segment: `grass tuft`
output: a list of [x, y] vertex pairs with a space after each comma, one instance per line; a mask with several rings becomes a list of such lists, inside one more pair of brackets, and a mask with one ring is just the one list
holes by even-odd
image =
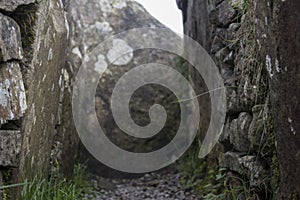
[[50, 176], [50, 180], [45, 179], [36, 177], [30, 182], [27, 180], [23, 183], [7, 185], [0, 188], [0, 190], [10, 189], [16, 187], [22, 187], [21, 193], [20, 200], [81, 200], [84, 194], [89, 191], [88, 183], [86, 177], [85, 167], [82, 165], [77, 165], [74, 170], [73, 177], [70, 181], [64, 178], [59, 178], [57, 179]]

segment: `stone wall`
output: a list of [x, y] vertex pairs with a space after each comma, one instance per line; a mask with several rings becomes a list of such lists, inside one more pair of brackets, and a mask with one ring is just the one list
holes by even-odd
[[[63, 3], [59, 1], [52, 0], [48, 1], [22, 0], [15, 1], [5, 0], [0, 2], [0, 16], [1, 20], [0, 33], [0, 150], [0, 180], [0, 184], [8, 184], [18, 182], [23, 182], [25, 177], [29, 178], [38, 175], [48, 175], [50, 168], [50, 157], [53, 164], [58, 162], [61, 166], [65, 166], [64, 159], [68, 158], [66, 162], [70, 163], [74, 162], [74, 145], [76, 145], [75, 133], [72, 127], [69, 96], [70, 92], [67, 70], [65, 68], [68, 31], [68, 25]], [[69, 165], [69, 172], [72, 165]]]
[[[260, 7], [256, 7], [256, 1], [232, 0], [211, 0], [199, 1], [195, 0], [181, 1], [177, 1], [179, 7], [183, 12], [185, 33], [200, 43], [211, 54], [221, 73], [226, 87], [227, 95], [227, 113], [225, 126], [218, 147], [206, 158], [213, 161], [215, 165], [226, 169], [224, 182], [226, 186], [227, 190], [231, 191], [241, 199], [271, 199], [277, 189], [279, 173], [277, 155], [275, 147], [275, 138], [272, 119], [270, 111], [270, 104], [269, 79], [265, 64], [265, 60], [260, 54], [258, 50], [261, 45], [258, 40], [266, 35], [257, 35], [256, 28], [256, 24], [258, 20], [264, 19], [264, 15], [256, 15]], [[198, 92], [204, 90], [201, 87], [202, 79], [191, 66], [190, 72], [191, 78]], [[230, 199], [230, 191], [226, 196]], [[226, 193], [224, 187], [221, 192]], [[199, 99], [200, 102], [204, 100]]]

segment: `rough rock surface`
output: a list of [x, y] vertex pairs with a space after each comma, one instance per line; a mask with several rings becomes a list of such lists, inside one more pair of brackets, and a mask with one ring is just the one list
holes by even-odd
[[[95, 72], [101, 73], [95, 99], [97, 116], [100, 124], [109, 139], [118, 146], [126, 150], [137, 152], [149, 152], [160, 148], [169, 142], [178, 129], [179, 117], [180, 113], [179, 109], [179, 104], [175, 103], [177, 100], [173, 94], [168, 90], [160, 86], [151, 84], [138, 89], [133, 95], [129, 105], [132, 118], [136, 124], [144, 126], [151, 122], [148, 113], [150, 107], [155, 103], [163, 105], [166, 109], [168, 114], [167, 122], [162, 131], [156, 136], [149, 139], [139, 139], [129, 136], [120, 129], [116, 124], [112, 115], [111, 108], [111, 96], [114, 88], [118, 80], [127, 72], [137, 66], [153, 62], [167, 65], [176, 68], [177, 56], [168, 53], [160, 50], [151, 49], [135, 50], [122, 39], [115, 39], [103, 49], [99, 50], [97, 46], [110, 36], [130, 29], [137, 28], [165, 27], [144, 10], [144, 8], [134, 1], [124, 0], [115, 1], [111, 0], [99, 1], [90, 1], [88, 2], [79, 0], [77, 1], [70, 1], [68, 8], [70, 14], [71, 46], [69, 58], [72, 70], [77, 71], [83, 61], [88, 60], [89, 66], [94, 66]], [[126, 40], [130, 41], [143, 42], [147, 41], [147, 37], [153, 37], [167, 46], [171, 46], [176, 38], [159, 38], [150, 31], [142, 34], [138, 39], [136, 35], [127, 35]], [[98, 167], [95, 160], [85, 152], [82, 158], [89, 161], [94, 169], [103, 173], [103, 169]], [[170, 79], [167, 74], [161, 74], [161, 79]], [[128, 52], [125, 56], [119, 57], [121, 52]], [[90, 54], [91, 51], [96, 53]]]
[[[241, 178], [248, 183], [251, 190], [250, 196], [258, 196], [262, 199], [271, 199], [272, 194], [262, 192], [262, 187], [270, 191], [270, 188], [275, 187], [270, 181], [270, 177], [273, 176], [273, 183], [276, 182], [276, 161], [274, 134], [270, 120], [268, 88], [268, 79], [266, 71], [263, 66], [266, 61], [261, 61], [257, 51], [260, 45], [255, 42], [259, 38], [254, 31], [255, 19], [253, 15], [255, 2], [250, 2], [235, 0], [211, 0], [199, 1], [195, 0], [183, 1], [178, 0], [178, 3], [183, 12], [185, 33], [200, 43], [210, 54], [219, 68], [225, 84], [227, 92], [227, 120], [220, 140], [221, 146], [217, 148], [208, 156], [216, 165], [220, 165], [228, 169], [228, 173], [225, 177], [228, 185], [238, 189], [242, 183], [231, 178], [232, 176]], [[190, 74], [192, 80], [195, 86], [199, 91], [203, 90], [201, 77], [197, 75], [195, 70], [191, 69]], [[214, 161], [219, 159], [219, 163]]]
[[33, 3], [35, 3], [36, 0], [19, 0], [15, 1], [7, 0], [1, 0], [0, 5], [0, 9], [7, 11], [11, 11], [10, 12], [15, 10], [18, 6], [22, 6], [27, 5]]
[[24, 114], [27, 108], [27, 105], [24, 85], [23, 78], [20, 67], [19, 63], [15, 62], [11, 62], [0, 65], [0, 110], [1, 114], [0, 119], [0, 125], [5, 123], [10, 120], [16, 120], [24, 116]]
[[93, 188], [94, 192], [86, 196], [84, 199], [105, 200], [120, 200], [118, 199], [127, 200], [137, 199], [158, 200], [194, 200], [198, 199], [191, 191], [187, 191], [179, 184], [180, 180], [180, 174], [176, 173], [176, 171], [168, 169], [163, 171], [150, 173], [143, 176], [139, 178], [131, 179], [105, 179], [100, 177], [94, 176], [91, 178], [90, 183]]
[[0, 62], [5, 62], [9, 60], [14, 60], [12, 59], [21, 60], [23, 57], [23, 49], [21, 43], [21, 38], [20, 29], [17, 23], [11, 18], [0, 13], [0, 18], [2, 25], [1, 23], [0, 32], [1, 35], [0, 40], [0, 50], [1, 48], [0, 57]]
[[20, 152], [21, 146], [21, 136], [20, 131], [8, 131], [0, 130], [0, 166], [5, 167], [17, 167], [18, 165], [18, 157]]
[[278, 172], [280, 172], [280, 180], [278, 189], [276, 193], [275, 199], [300, 199], [300, 153], [299, 149], [300, 143], [300, 136], [299, 131], [300, 127], [299, 118], [300, 108], [299, 97], [300, 89], [299, 84], [300, 76], [299, 67], [300, 61], [299, 57], [300, 47], [299, 34], [300, 26], [297, 22], [300, 20], [300, 16], [298, 11], [300, 7], [299, 1], [294, 0], [286, 1], [274, 0], [271, 5], [264, 1], [256, 1], [254, 8], [254, 13], [256, 20], [256, 24], [255, 28], [256, 32], [260, 55], [269, 79], [270, 91], [270, 99], [271, 111], [274, 123], [275, 136], [276, 140], [276, 148], [278, 155], [278, 161], [280, 165]]

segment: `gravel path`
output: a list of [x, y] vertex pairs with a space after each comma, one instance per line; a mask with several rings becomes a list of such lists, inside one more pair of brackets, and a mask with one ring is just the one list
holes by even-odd
[[130, 179], [105, 179], [100, 177], [94, 176], [91, 178], [90, 182], [95, 191], [92, 194], [86, 195], [85, 200], [150, 200], [197, 200], [196, 196], [187, 191], [185, 191], [179, 183], [180, 178], [180, 174], [173, 170], [168, 169], [159, 172], [155, 172], [147, 174], [140, 178]]

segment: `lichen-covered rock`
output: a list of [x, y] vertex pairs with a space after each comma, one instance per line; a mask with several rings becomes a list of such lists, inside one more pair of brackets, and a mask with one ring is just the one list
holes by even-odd
[[[140, 126], [144, 126], [150, 123], [149, 112], [150, 107], [154, 104], [161, 104], [167, 110], [168, 118], [165, 126], [157, 135], [149, 139], [136, 138], [128, 135], [119, 128], [114, 120], [111, 110], [111, 98], [114, 87], [120, 78], [128, 71], [142, 64], [154, 63], [158, 63], [176, 67], [177, 56], [161, 50], [149, 49], [134, 50], [135, 47], [130, 45], [128, 41], [135, 41], [137, 45], [147, 43], [149, 38], [153, 38], [166, 46], [171, 46], [175, 44], [176, 37], [170, 37], [162, 38], [153, 31], [149, 30], [141, 33], [139, 37], [136, 35], [128, 35], [124, 38], [116, 38], [109, 42], [105, 42], [105, 48], [99, 49], [98, 45], [110, 36], [135, 28], [165, 27], [143, 9], [143, 7], [134, 1], [126, 0], [115, 1], [111, 0], [99, 1], [95, 0], [87, 2], [83, 0], [77, 1], [71, 1], [68, 7], [70, 12], [71, 48], [69, 58], [73, 70], [77, 71], [83, 61], [93, 70], [101, 75], [96, 93], [95, 104], [98, 120], [107, 137], [115, 144], [119, 147], [129, 151], [138, 152], [149, 152], [160, 148], [169, 142], [178, 129], [180, 116], [179, 105], [175, 96], [168, 90], [161, 86], [153, 84], [147, 85], [140, 88], [134, 92], [130, 101], [130, 105], [124, 105], [129, 107], [134, 122]], [[88, 157], [93, 168], [99, 171], [101, 170], [90, 155]], [[169, 74], [161, 74], [160, 79], [170, 80]], [[87, 119], [87, 124], [92, 127], [92, 124], [97, 123], [91, 118]], [[87, 159], [87, 151], [82, 158]]]
[[[14, 60], [12, 59], [21, 60], [23, 57], [23, 52], [21, 40], [20, 30], [18, 24], [11, 18], [0, 13], [0, 19], [1, 23], [0, 30], [0, 62], [5, 62], [9, 60]], [[1, 1], [0, 4], [1, 6]]]
[[240, 165], [244, 168], [244, 171], [239, 173], [241, 173], [247, 175], [249, 180], [250, 180], [250, 186], [253, 187], [262, 187], [264, 183], [265, 184], [269, 184], [270, 176], [269, 178], [270, 175], [266, 168], [265, 164], [255, 156], [244, 156], [240, 158], [239, 157], [238, 161]]
[[20, 131], [12, 131], [0, 130], [0, 166], [3, 167], [17, 167], [18, 165], [18, 156], [20, 152], [21, 146], [21, 135]]
[[[276, 158], [273, 152], [275, 147], [272, 129], [272, 125], [269, 121], [268, 100], [268, 85], [267, 74], [263, 66], [266, 64], [274, 80], [278, 81], [280, 79], [274, 79], [275, 75], [281, 76], [283, 68], [281, 68], [277, 48], [273, 45], [278, 42], [278, 37], [272, 37], [274, 33], [282, 34], [282, 31], [272, 31], [277, 29], [269, 29], [269, 24], [272, 23], [276, 24], [278, 20], [272, 20], [278, 11], [277, 2], [283, 4], [287, 1], [275, 1], [271, 4], [265, 1], [221, 0], [205, 0], [201, 1], [195, 0], [184, 1], [178, 0], [179, 7], [183, 12], [185, 33], [197, 41], [209, 52], [219, 68], [225, 82], [227, 93], [227, 119], [220, 140], [224, 152], [212, 152], [210, 156], [221, 157], [221, 166], [227, 168], [230, 172], [226, 175], [226, 179], [230, 178], [231, 174], [235, 177], [242, 177], [243, 181], [231, 181], [227, 182], [231, 187], [236, 188], [242, 186], [243, 182], [250, 182], [251, 198], [267, 199], [273, 195], [263, 191], [270, 191], [271, 185], [266, 178], [270, 170], [266, 165], [271, 165], [272, 156]], [[191, 69], [190, 75], [195, 86], [196, 90], [203, 87], [201, 83], [201, 77], [195, 75], [196, 72]], [[269, 40], [266, 46], [269, 52], [264, 52], [263, 61], [258, 54], [261, 54], [262, 44], [266, 44], [266, 40]], [[295, 25], [289, 27], [296, 32]], [[294, 0], [291, 4], [299, 6]], [[242, 200], [245, 194], [241, 194]], [[229, 195], [228, 199], [234, 198]], [[293, 45], [293, 43], [289, 42], [287, 44]], [[279, 104], [285, 107], [286, 104]], [[283, 120], [286, 124], [288, 120]], [[284, 20], [286, 23], [290, 20]]]
[[10, 12], [15, 10], [18, 6], [32, 4], [30, 3], [34, 3], [37, 1], [35, 0], [12, 0], [14, 1], [10, 0], [1, 0], [0, 3], [0, 9], [7, 11], [11, 11]]
[[8, 62], [10, 63], [1, 64], [0, 67], [0, 126], [10, 120], [17, 120], [24, 116], [27, 107], [25, 90], [23, 81], [23, 77], [21, 72], [20, 65], [16, 62]]
[[226, 153], [222, 155], [221, 159], [220, 164], [221, 167], [225, 167], [239, 174], [247, 177], [250, 181], [251, 188], [252, 187], [260, 187], [264, 185], [262, 184], [268, 184], [269, 176], [268, 172], [264, 163], [261, 161], [255, 156], [244, 156], [244, 154], [233, 152], [226, 152]]
[[247, 152], [249, 151], [250, 143], [248, 139], [248, 132], [250, 124], [252, 120], [252, 119], [251, 115], [245, 112], [244, 112], [239, 115], [238, 119], [233, 120], [230, 125], [230, 141], [233, 145], [236, 150], [242, 152]]
[[221, 167], [225, 167], [233, 171], [243, 174], [243, 166], [241, 166], [239, 160], [243, 155], [242, 153], [232, 152], [227, 152], [223, 154], [220, 161], [220, 165]]

